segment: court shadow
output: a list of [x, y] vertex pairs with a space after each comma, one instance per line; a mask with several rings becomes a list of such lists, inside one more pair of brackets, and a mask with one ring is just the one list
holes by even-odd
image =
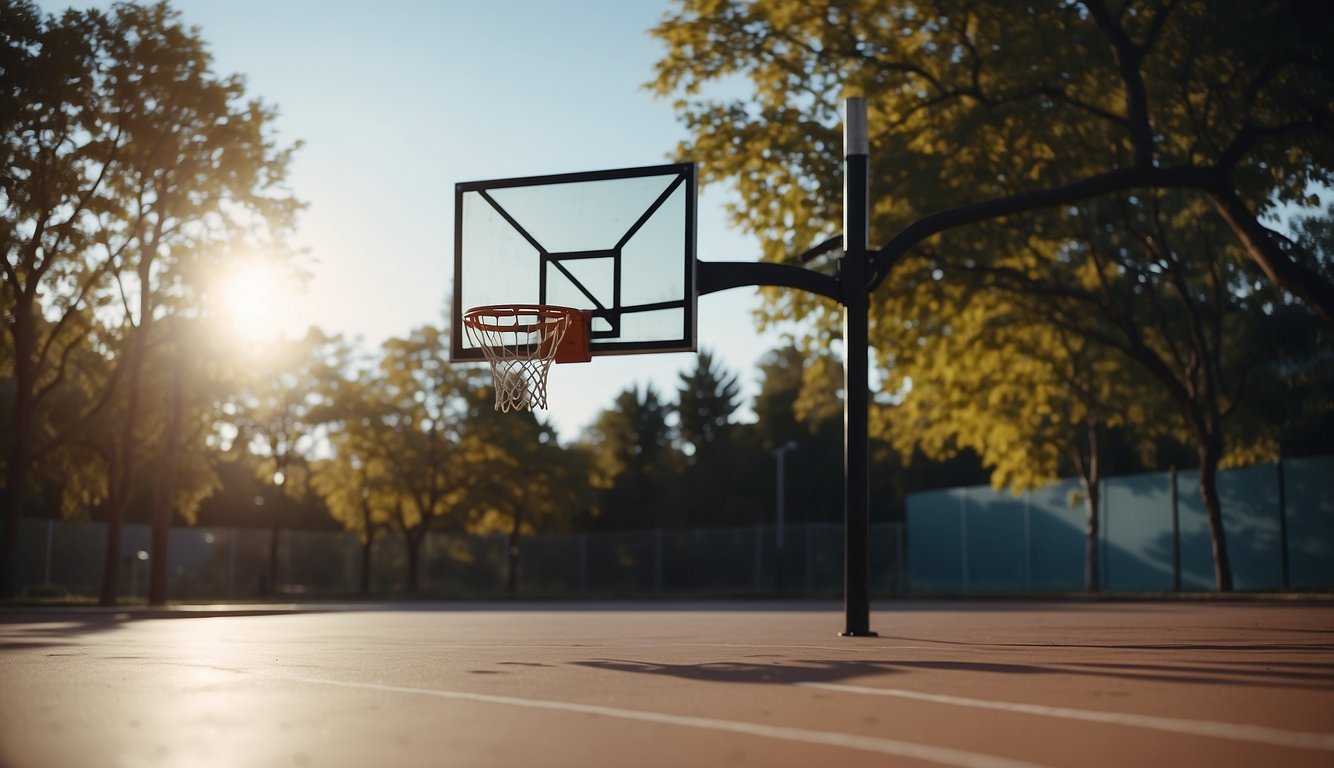
[[605, 670], [660, 675], [700, 681], [726, 683], [762, 683], [783, 685], [818, 682], [827, 683], [902, 672], [913, 666], [930, 666], [942, 669], [959, 669], [1010, 674], [1024, 674], [1040, 671], [1036, 668], [1020, 665], [984, 663], [816, 660], [797, 660], [781, 662], [714, 662], [699, 664], [671, 664], [607, 659], [573, 662], [574, 666]]
[[217, 610], [195, 609], [140, 609], [125, 610], [90, 609], [86, 610], [26, 610], [0, 611], [0, 652], [64, 647], [77, 644], [79, 637], [100, 633], [114, 632], [139, 621], [163, 619], [198, 619], [203, 618], [279, 615], [299, 612], [285, 609], [231, 609]]
[[704, 682], [786, 685], [806, 683], [828, 683], [917, 672], [957, 672], [1022, 676], [1054, 676], [1104, 678], [1211, 686], [1329, 690], [1334, 687], [1334, 667], [1269, 662], [1262, 667], [1241, 663], [1194, 664], [1148, 661], [1141, 663], [1097, 663], [1065, 662], [1049, 664], [1014, 664], [993, 662], [892, 660], [868, 661], [818, 660], [713, 662], [700, 664], [673, 664], [611, 659], [572, 662], [573, 666], [600, 670], [665, 676]]

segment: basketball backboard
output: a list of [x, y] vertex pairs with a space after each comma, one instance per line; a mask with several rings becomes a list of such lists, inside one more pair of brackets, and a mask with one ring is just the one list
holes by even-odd
[[502, 304], [545, 304], [591, 310], [590, 349], [592, 355], [693, 351], [696, 347], [696, 177], [693, 163], [616, 170], [459, 183], [455, 195], [455, 245], [451, 356], [454, 361], [482, 360], [481, 350], [461, 331], [463, 313], [473, 307]]

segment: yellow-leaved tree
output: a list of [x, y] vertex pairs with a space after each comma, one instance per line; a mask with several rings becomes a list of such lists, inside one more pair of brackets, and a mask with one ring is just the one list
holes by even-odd
[[[1334, 170], [1334, 68], [1330, 68], [1333, 29], [1295, 4], [1164, 2], [1011, 4], [956, 0], [925, 3], [885, 2], [683, 0], [654, 31], [667, 47], [651, 87], [673, 102], [691, 134], [678, 153], [701, 163], [705, 182], [729, 181], [741, 195], [732, 217], [760, 239], [764, 259], [783, 263], [840, 229], [841, 99], [864, 96], [869, 114], [872, 245], [883, 244], [871, 257], [871, 338], [884, 381], [895, 382], [895, 366], [937, 345], [981, 290], [1001, 290], [1062, 334], [1006, 338], [1003, 347], [1075, 337], [1103, 348], [1089, 359], [1118, 366], [1131, 362], [1155, 382], [1201, 456], [1201, 494], [1208, 511], [1218, 589], [1232, 589], [1214, 473], [1226, 451], [1225, 422], [1252, 402], [1223, 336], [1256, 337], [1270, 317], [1294, 310], [1285, 293], [1327, 321], [1334, 316], [1334, 282], [1316, 254], [1261, 223], [1281, 205], [1313, 206], [1311, 190]], [[832, 346], [840, 314], [817, 296], [766, 288], [768, 318], [808, 317], [816, 346]], [[1061, 348], [1040, 349], [1046, 375], [1061, 379]], [[1191, 228], [1188, 248], [1161, 242], [1179, 227]], [[1131, 405], [1123, 402], [1100, 420], [1129, 418]], [[891, 421], [881, 419], [882, 436], [900, 440]], [[957, 387], [957, 376], [941, 374], [940, 386]]]

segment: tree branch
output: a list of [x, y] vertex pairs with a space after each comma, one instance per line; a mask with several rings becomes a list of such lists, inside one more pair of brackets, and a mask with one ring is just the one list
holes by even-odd
[[1147, 91], [1140, 68], [1144, 52], [1131, 41], [1125, 30], [1111, 15], [1102, 0], [1084, 0], [1083, 5], [1088, 9], [1098, 26], [1107, 37], [1122, 78], [1126, 98], [1128, 125], [1137, 167], [1145, 168], [1153, 166], [1153, 133], [1149, 117]]
[[1276, 234], [1261, 224], [1233, 189], [1215, 186], [1205, 187], [1205, 192], [1217, 210], [1248, 250], [1250, 256], [1276, 285], [1301, 299], [1326, 321], [1334, 322], [1334, 284], [1318, 272], [1295, 260], [1281, 249]]
[[913, 247], [929, 237], [955, 227], [1020, 213], [1079, 202], [1113, 193], [1139, 188], [1206, 188], [1220, 185], [1216, 171], [1191, 165], [1171, 168], [1139, 168], [1117, 169], [1062, 186], [1019, 193], [1006, 197], [974, 203], [930, 214], [916, 221], [898, 233], [881, 249], [870, 255], [871, 267], [869, 271], [868, 289], [873, 292], [888, 274], [890, 268]]

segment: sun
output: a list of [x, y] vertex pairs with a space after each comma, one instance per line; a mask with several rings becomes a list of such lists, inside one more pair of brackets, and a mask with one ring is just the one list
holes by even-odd
[[229, 335], [241, 344], [264, 344], [282, 337], [286, 324], [287, 305], [293, 295], [290, 280], [282, 269], [261, 261], [249, 261], [239, 264], [220, 280], [218, 290], [220, 306]]

